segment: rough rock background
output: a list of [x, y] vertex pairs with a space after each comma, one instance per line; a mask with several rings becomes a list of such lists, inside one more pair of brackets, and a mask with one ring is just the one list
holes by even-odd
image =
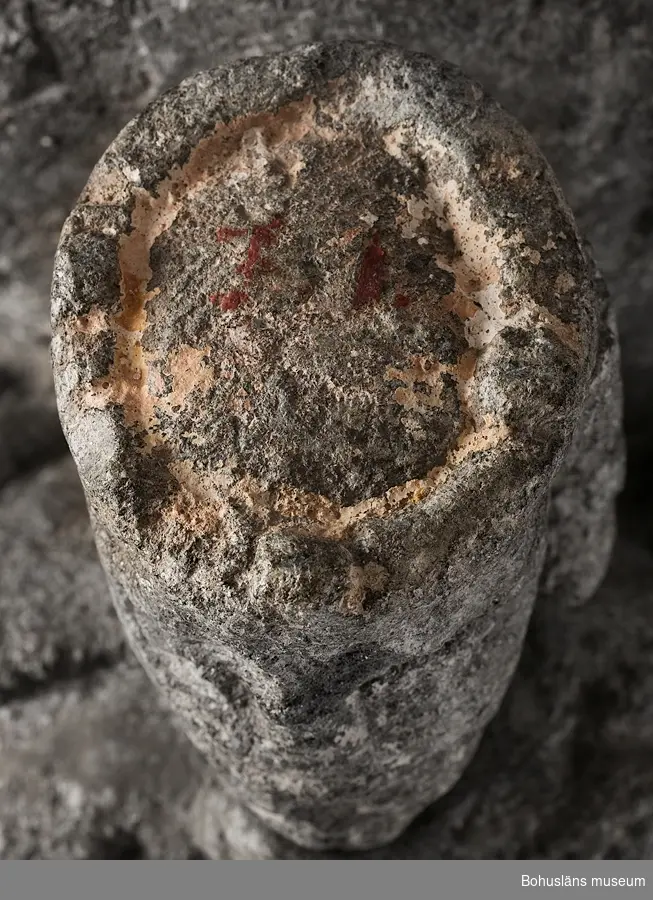
[[253, 832], [244, 818], [228, 842], [212, 832], [202, 811], [218, 800], [205, 785], [197, 756], [175, 732], [123, 645], [92, 546], [81, 493], [57, 423], [48, 358], [48, 298], [52, 259], [61, 224], [95, 161], [122, 125], [154, 95], [196, 69], [317, 39], [377, 38], [447, 58], [479, 80], [530, 129], [552, 164], [617, 302], [625, 378], [629, 481], [620, 509], [620, 535], [611, 572], [595, 599], [573, 611], [549, 600], [536, 609], [518, 676], [470, 769], [452, 793], [430, 810], [395, 844], [377, 857], [646, 858], [653, 857], [653, 715], [653, 531], [648, 518], [653, 482], [646, 461], [653, 444], [653, 417], [646, 405], [653, 388], [653, 331], [647, 317], [653, 309], [653, 98], [647, 88], [653, 75], [653, 9], [646, 0], [518, 0], [504, 5], [469, 0], [251, 0], [237, 3], [209, 0], [6, 0], [0, 9], [0, 811], [0, 855], [17, 858], [188, 858], [220, 847], [225, 855], [287, 853], [273, 836]]

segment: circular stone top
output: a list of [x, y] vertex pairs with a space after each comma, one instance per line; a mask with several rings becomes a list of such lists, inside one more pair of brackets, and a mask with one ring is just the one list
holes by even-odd
[[[181, 511], [183, 494], [209, 509], [240, 500], [256, 519], [302, 523], [319, 535], [337, 537], [354, 523], [425, 499], [456, 470], [506, 452], [530, 454], [560, 443], [569, 430], [569, 410], [576, 406], [592, 362], [595, 312], [585, 260], [569, 213], [547, 166], [524, 132], [473, 84], [449, 66], [383, 45], [318, 45], [197, 75], [160, 98], [124, 129], [94, 171], [62, 234], [52, 295], [61, 415], [79, 465], [94, 429], [110, 456], [115, 445], [144, 462], [134, 470], [139, 492], [147, 462], [167, 472], [166, 501]], [[97, 411], [109, 412], [111, 425], [98, 426]], [[200, 514], [186, 520], [199, 529]]]

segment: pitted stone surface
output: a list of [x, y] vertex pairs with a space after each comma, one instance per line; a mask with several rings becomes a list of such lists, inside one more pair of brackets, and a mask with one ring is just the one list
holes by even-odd
[[[619, 309], [629, 412], [629, 449], [644, 463], [631, 478], [632, 495], [643, 499], [650, 484], [650, 371], [651, 215], [650, 96], [646, 89], [653, 61], [647, 0], [625, 6], [598, 0], [589, 7], [558, 0], [504, 4], [369, 0], [330, 5], [314, 0], [250, 0], [229, 5], [217, 0], [159, 0], [129, 3], [8, 0], [0, 12], [1, 125], [0, 333], [0, 472], [7, 479], [61, 451], [47, 375], [47, 283], [59, 229], [89, 170], [118, 128], [160, 89], [201, 68], [313, 39], [384, 36], [406, 47], [445, 56], [482, 82], [531, 130], [556, 171], [582, 228], [591, 238]], [[436, 817], [423, 832], [411, 830], [399, 848], [380, 852], [400, 858], [506, 854], [510, 858], [650, 858], [650, 753], [640, 746], [643, 717], [632, 716], [633, 686], [644, 710], [650, 653], [635, 654], [634, 643], [646, 645], [648, 570], [624, 553], [609, 590], [614, 617], [599, 627], [599, 610], [590, 604], [576, 621], [600, 628], [586, 657], [578, 654], [579, 635], [552, 602], [568, 582], [561, 576], [541, 606], [551, 613], [551, 643], [533, 637], [525, 661], [525, 674], [539, 675], [534, 701], [565, 695], [579, 716], [578, 741], [573, 728], [563, 730], [566, 740], [551, 739], [556, 751], [533, 754], [518, 747], [509, 724], [523, 720], [522, 737], [534, 724], [531, 695], [496, 723], [497, 750], [485, 757], [475, 790], [488, 814], [479, 814], [463, 785], [450, 809], [450, 827]], [[563, 554], [568, 572], [583, 573], [583, 554], [574, 553], [574, 541], [603, 527], [602, 490], [589, 495], [575, 465], [574, 488], [557, 505], [572, 526], [564, 540], [555, 539], [554, 565]], [[28, 780], [2, 809], [2, 823], [24, 801], [34, 804], [34, 812], [14, 829], [16, 852], [48, 857], [54, 830]], [[47, 650], [39, 614], [30, 615], [35, 595], [26, 591], [20, 611], [26, 639]], [[49, 594], [43, 579], [43, 609], [55, 612], [64, 603], [63, 620], [69, 622], [68, 593], [57, 588], [56, 550], [50, 559], [55, 591]], [[40, 554], [24, 531], [15, 538], [24, 548], [25, 569], [40, 570]], [[22, 515], [40, 520], [38, 490], [26, 493]], [[594, 511], [592, 529], [580, 528], [575, 505], [579, 498]], [[621, 522], [621, 531], [647, 530], [648, 506], [642, 501], [638, 522]], [[39, 663], [38, 650], [29, 660], [48, 686], [57, 674]], [[137, 783], [152, 766], [147, 751], [132, 773]], [[569, 666], [559, 669], [560, 636], [568, 637]], [[71, 748], [81, 736], [74, 718], [67, 721]], [[623, 656], [611, 654], [612, 640], [623, 634]], [[52, 770], [61, 750], [54, 745], [44, 768]], [[567, 687], [578, 678], [587, 686], [577, 697]], [[97, 730], [91, 738], [95, 753], [105, 745]], [[519, 753], [533, 762], [518, 775]], [[595, 443], [583, 447], [586, 459], [598, 455]], [[129, 755], [130, 734], [122, 733], [123, 756]], [[30, 376], [34, 369], [46, 374], [36, 385]], [[88, 701], [106, 704], [103, 694], [92, 694]], [[72, 837], [83, 842], [83, 821]], [[539, 717], [545, 735], [554, 728]], [[78, 853], [59, 844], [60, 855]], [[598, 684], [593, 667], [603, 672]]]
[[[329, 521], [341, 532], [349, 522], [425, 496], [471, 454], [503, 445], [510, 434], [514, 447], [548, 438], [533, 434], [542, 418], [530, 405], [539, 397], [548, 414], [584, 390], [584, 376], [569, 379], [574, 366], [582, 373], [593, 353], [591, 287], [582, 274], [585, 264], [575, 233], [545, 166], [523, 135], [513, 134], [497, 109], [485, 103], [483, 124], [459, 128], [438, 108], [431, 123], [421, 80], [429, 77], [427, 60], [404, 72], [389, 52], [373, 76], [343, 79], [336, 74], [357, 63], [332, 61], [333, 76], [310, 95], [311, 73], [301, 74], [306, 90], [289, 85], [272, 114], [247, 101], [242, 114], [217, 124], [177, 160], [161, 152], [135, 163], [140, 136], [128, 127], [94, 172], [60, 249], [54, 319], [93, 363], [73, 387], [70, 374], [64, 387], [90, 408], [121, 409], [124, 421], [147, 449], [169, 456], [167, 470], [188, 494], [235, 494], [256, 514]], [[187, 102], [191, 89], [217, 95], [231, 89], [215, 75], [182, 88], [178, 102]], [[470, 122], [483, 95], [461, 85], [451, 88], [452, 103], [467, 104]], [[151, 116], [176, 122], [171, 94]], [[101, 279], [121, 296], [93, 303]], [[260, 72], [260, 79], [296, 78], [291, 62], [286, 73]], [[508, 129], [500, 151], [491, 143], [494, 131]], [[60, 321], [65, 308], [82, 311], [80, 317]], [[151, 168], [149, 191], [139, 185]], [[252, 78], [244, 65], [239, 78]]]
[[[641, 87], [650, 81], [652, 62], [648, 0], [637, 0], [625, 6], [594, 0], [590, 7], [572, 6], [564, 0], [517, 0], [508, 7], [467, 0], [452, 4], [443, 0], [350, 0], [334, 8], [320, 0], [245, 0], [234, 5], [215, 0], [139, 0], [129, 3], [8, 0], [0, 12], [0, 61], [3, 107], [0, 146], [2, 193], [0, 240], [0, 342], [6, 329], [5, 305], [19, 294], [25, 297], [16, 308], [16, 321], [47, 330], [47, 287], [51, 274], [51, 258], [62, 223], [97, 158], [122, 125], [155, 95], [193, 72], [248, 56], [285, 50], [309, 40], [386, 39], [408, 49], [448, 59], [485, 85], [531, 132], [553, 166], [583, 231], [591, 240], [619, 311], [632, 453], [647, 457], [648, 378], [651, 371], [648, 319], [652, 279], [651, 224], [650, 96]], [[26, 344], [26, 353], [47, 359], [47, 348]]]
[[[216, 126], [152, 191], [124, 186], [132, 229], [118, 241], [121, 312], [104, 324], [105, 309], [92, 310], [73, 326], [101, 341], [109, 328], [115, 335], [114, 363], [105, 378], [90, 384], [85, 401], [92, 407], [122, 406], [126, 423], [144, 432], [147, 445], [172, 451], [177, 479], [189, 466], [229, 487], [249, 476], [262, 491], [282, 485], [348, 507], [430, 474], [474, 449], [495, 446], [508, 436], [508, 428], [491, 407], [492, 375], [476, 371], [480, 353], [505, 326], [547, 328], [579, 354], [582, 349], [575, 322], [562, 322], [545, 307], [557, 306], [552, 295], [538, 308], [530, 280], [518, 268], [542, 266], [559, 296], [574, 294], [575, 280], [558, 260], [558, 244], [574, 240], [562, 222], [530, 245], [518, 223], [499, 225], [490, 213], [491, 199], [478, 188], [509, 178], [522, 190], [541, 176], [536, 163], [506, 146], [505, 159], [485, 159], [467, 198], [460, 195], [466, 176], [455, 146], [444, 147], [441, 130], [425, 124], [418, 90], [409, 84], [393, 91], [389, 71], [378, 84], [334, 79], [301, 100], [284, 102], [275, 112], [253, 112]], [[140, 169], [116, 166], [109, 157], [84, 192], [82, 204], [113, 202], [120, 179], [140, 180]], [[524, 379], [524, 355], [505, 349], [504, 370]], [[71, 265], [78, 259], [73, 241]]]
[[[619, 528], [631, 537], [620, 539], [606, 584], [583, 609], [571, 609], [554, 594], [537, 605], [515, 680], [475, 759], [453, 792], [427, 811], [394, 844], [362, 854], [363, 859], [649, 859], [653, 853], [653, 788], [649, 763], [653, 675], [650, 649], [653, 638], [650, 612], [653, 565], [640, 505], [631, 500]], [[316, 858], [316, 853], [286, 842], [212, 784], [202, 785], [202, 763], [187, 742], [180, 740], [143, 674], [131, 664], [69, 685], [51, 685], [45, 695], [8, 704], [0, 713], [0, 760], [7, 777], [0, 788], [3, 858], [184, 858], [198, 855], [182, 826], [209, 855], [220, 858]], [[342, 858], [342, 854], [328, 853], [326, 859]]]
[[[549, 168], [526, 134], [482, 90], [449, 66], [379, 44], [318, 45], [197, 75], [154, 103], [122, 132], [100, 161], [61, 235], [53, 286], [54, 357], [60, 415], [86, 490], [99, 548], [119, 614], [138, 657], [230, 791], [272, 827], [308, 848], [360, 848], [388, 842], [459, 777], [504, 694], [517, 662], [547, 549], [546, 518], [551, 487], [589, 403], [602, 404], [595, 372], [617, 370], [599, 337], [608, 326], [601, 287]], [[589, 548], [581, 527], [575, 548], [596, 584], [610, 548]], [[615, 445], [606, 506], [620, 487], [620, 447]]]
[[424, 813], [391, 845], [357, 854], [332, 853], [321, 856], [284, 840], [223, 793], [219, 786], [206, 786], [199, 790], [190, 816], [192, 833], [208, 855], [231, 859], [541, 859], [545, 860], [650, 859], [653, 854], [653, 779], [648, 761], [652, 739], [650, 710], [653, 697], [651, 594], [653, 559], [637, 526], [638, 510], [631, 504], [620, 522], [622, 531], [635, 531], [636, 536], [618, 540], [607, 580], [582, 609], [570, 607], [560, 594], [545, 595], [535, 608], [518, 670], [500, 710], [484, 736], [476, 756], [454, 789]]

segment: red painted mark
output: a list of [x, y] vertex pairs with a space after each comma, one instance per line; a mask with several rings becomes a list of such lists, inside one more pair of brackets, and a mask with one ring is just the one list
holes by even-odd
[[[271, 260], [261, 255], [263, 248], [271, 246], [277, 238], [275, 233], [283, 224], [281, 218], [274, 218], [266, 225], [255, 226], [250, 237], [246, 259], [236, 268], [236, 272], [241, 275], [246, 282], [250, 280], [257, 266], [263, 273], [273, 271], [275, 267]], [[209, 299], [212, 304], [218, 305], [223, 312], [236, 310], [244, 302], [249, 300], [248, 294], [244, 290], [233, 289], [225, 293], [220, 294], [214, 293], [209, 295]], [[216, 229], [216, 237], [219, 242], [225, 242], [248, 235], [248, 229], [244, 228], [225, 226], [221, 226]]]
[[257, 265], [263, 268], [270, 263], [261, 259], [261, 253], [264, 247], [268, 247], [272, 245], [276, 239], [275, 231], [282, 227], [282, 221], [278, 218], [273, 218], [268, 225], [259, 225], [254, 228], [251, 236], [245, 261], [238, 266], [236, 271], [243, 276], [246, 281], [250, 281]]
[[232, 227], [226, 226], [217, 227], [216, 235], [219, 242], [227, 242], [236, 238], [245, 236], [249, 233], [246, 228]]
[[380, 298], [385, 280], [385, 252], [379, 243], [379, 236], [375, 234], [364, 252], [359, 271], [354, 295], [352, 299], [353, 308], [359, 309], [366, 305], [377, 302]]
[[403, 294], [397, 294], [395, 298], [394, 305], [397, 308], [404, 308], [408, 307], [410, 303], [410, 299], [407, 295]]
[[232, 311], [238, 308], [241, 303], [249, 300], [248, 296], [244, 291], [238, 290], [233, 290], [222, 294], [210, 294], [209, 299], [214, 305], [219, 304], [221, 311]]

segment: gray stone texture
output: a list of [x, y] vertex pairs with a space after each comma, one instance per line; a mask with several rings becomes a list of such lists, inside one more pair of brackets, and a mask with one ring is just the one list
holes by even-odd
[[[613, 530], [594, 523], [604, 519], [621, 485], [620, 396], [616, 332], [609, 327], [606, 300], [551, 172], [525, 131], [458, 69], [378, 43], [315, 44], [193, 76], [146, 108], [107, 148], [65, 224], [55, 262], [52, 290], [53, 360], [61, 421], [84, 486], [111, 592], [132, 645], [188, 732], [234, 794], [284, 836], [312, 849], [360, 849], [390, 843], [424, 808], [455, 785], [513, 677], [547, 547], [547, 502], [560, 465], [568, 468], [557, 478], [556, 547], [551, 546], [548, 579], [569, 581], [565, 557], [582, 571], [568, 587], [581, 600], [590, 595], [606, 569]], [[575, 512], [578, 481], [599, 502], [582, 503], [582, 523]]]
[[5, 703], [0, 710], [1, 809], [0, 845], [3, 858], [24, 859], [191, 858], [198, 853], [183, 826], [195, 792], [202, 783], [202, 763], [158, 707], [149, 683], [138, 665], [133, 661], [63, 683], [61, 679], [46, 691]]
[[[535, 859], [650, 859], [653, 854], [653, 788], [650, 765], [653, 675], [651, 671], [653, 555], [643, 539], [640, 503], [627, 497], [620, 516], [621, 538], [604, 585], [582, 609], [552, 602], [536, 606], [517, 675], [473, 762], [453, 791], [419, 818], [400, 839], [388, 847], [363, 854], [367, 858], [419, 859], [480, 858]], [[3, 858], [174, 858], [198, 857], [199, 853], [221, 858], [319, 858], [281, 839], [204, 782], [195, 751], [177, 736], [139, 664], [131, 664], [127, 678], [124, 667], [68, 685], [49, 684], [41, 696], [3, 707], [0, 750], [4, 770], [10, 774], [2, 783]], [[105, 803], [89, 800], [88, 814], [62, 807], [61, 795], [78, 799], [78, 783]], [[126, 817], [112, 797], [131, 797]], [[227, 837], [218, 827], [221, 821], [230, 823]], [[94, 819], [93, 802], [101, 808]]]
[[350, 38], [386, 40], [451, 61], [482, 83], [531, 132], [555, 170], [583, 233], [590, 239], [620, 313], [630, 430], [639, 443], [648, 435], [645, 376], [651, 367], [647, 304], [651, 289], [650, 130], [650, 99], [643, 87], [651, 77], [650, 35], [652, 14], [647, 0], [620, 5], [604, 2], [568, 3], [563, 0], [521, 0], [502, 6], [471, 0], [453, 4], [442, 2], [363, 2], [321, 3], [305, 0], [229, 3], [193, 0], [135, 0], [125, 3], [91, 0], [82, 4], [57, 3], [53, 0], [9, 0], [1, 12], [0, 83], [4, 92], [0, 144], [3, 206], [0, 255], [5, 284], [25, 288], [26, 300], [16, 314], [24, 323], [27, 307], [34, 310], [33, 324], [24, 329], [27, 338], [45, 322], [52, 256], [63, 220], [96, 161], [120, 128], [149, 100], [190, 73], [245, 56], [280, 50], [308, 41]]
[[[433, 859], [650, 859], [653, 853], [653, 783], [649, 760], [652, 740], [650, 711], [653, 686], [649, 658], [653, 631], [651, 620], [653, 565], [650, 551], [630, 538], [617, 543], [613, 564], [602, 587], [583, 607], [570, 607], [554, 598], [536, 606], [518, 671], [499, 713], [489, 727], [469, 768], [449, 795], [431, 807], [392, 845], [362, 854], [331, 854], [326, 858]], [[193, 812], [194, 837], [209, 856], [219, 852], [226, 858], [320, 858], [285, 841], [239, 809], [232, 813], [223, 795], [207, 786], [198, 793]], [[631, 527], [634, 509], [625, 507], [620, 521], [623, 529]], [[229, 822], [227, 834], [216, 832], [215, 821]]]
[[[0, 12], [0, 89], [4, 92], [0, 128], [0, 370], [0, 482], [21, 476], [26, 487], [33, 469], [65, 450], [56, 421], [48, 358], [48, 294], [53, 252], [63, 220], [93, 165], [120, 127], [155, 94], [193, 71], [240, 57], [322, 38], [383, 38], [454, 61], [475, 77], [530, 129], [554, 168], [583, 232], [589, 237], [618, 307], [625, 377], [630, 486], [619, 523], [622, 536], [606, 586], [580, 609], [560, 608], [553, 596], [537, 606], [518, 676], [470, 768], [452, 794], [424, 814], [402, 840], [376, 855], [398, 858], [476, 857], [651, 857], [650, 711], [651, 707], [651, 533], [648, 511], [652, 482], [645, 458], [651, 447], [651, 420], [647, 406], [653, 363], [647, 317], [651, 302], [650, 97], [644, 89], [653, 71], [650, 4], [527, 2], [502, 6], [477, 3], [109, 3], [39, 2], [6, 2]], [[28, 696], [44, 730], [64, 728], [57, 695], [93, 676], [80, 665], [51, 666], [54, 642], [40, 630], [39, 590], [27, 589], [37, 612], [12, 609], [6, 644], [3, 605], [2, 678], [12, 690], [12, 721]], [[39, 760], [24, 743], [13, 758], [21, 776], [13, 779], [12, 803], [3, 803], [4, 856], [50, 856], [53, 851], [52, 798], [60, 796], [52, 772], [61, 749], [45, 740]], [[184, 843], [133, 842], [124, 823], [106, 827], [117, 836], [112, 849], [100, 842], [85, 825], [55, 851], [62, 855], [175, 855]], [[103, 776], [107, 790], [119, 779], [141, 803], [130, 822], [155, 835], [162, 815], [156, 801], [159, 786], [145, 786], [139, 764], [129, 772], [107, 766]], [[230, 817], [232, 851], [221, 837], [218, 853], [239, 855], [246, 840], [251, 854], [298, 854], [258, 825], [248, 828], [243, 811]], [[69, 591], [56, 589], [48, 602], [63, 626], [61, 646], [72, 647], [71, 659], [103, 661], [96, 634], [67, 634]], [[98, 758], [118, 745], [121, 756], [143, 759], [142, 741], [157, 743], [156, 728], [169, 735], [164, 712], [148, 737], [110, 726], [112, 740], [96, 741]], [[194, 826], [210, 854], [216, 853], [216, 819], [200, 815], [212, 795], [204, 790], [197, 801]], [[118, 681], [102, 693], [87, 695], [110, 715]], [[44, 547], [37, 486], [31, 488], [37, 547]], [[24, 536], [21, 568], [37, 570], [42, 550], [30, 555], [30, 538]], [[100, 622], [112, 620], [100, 579], [96, 590]], [[40, 764], [42, 790], [29, 792], [26, 785]], [[73, 743], [78, 718], [74, 707], [64, 720]], [[116, 649], [116, 632], [103, 626], [110, 658]], [[131, 702], [136, 710], [146, 688], [137, 678]], [[26, 669], [33, 679], [23, 693], [15, 688]], [[17, 736], [3, 736], [0, 752], [19, 741]], [[13, 592], [20, 575], [1, 573]], [[32, 646], [44, 648], [44, 662], [29, 653]], [[15, 642], [24, 627], [24, 652]]]
[[47, 465], [34, 474], [14, 480], [3, 490], [0, 515], [0, 696], [7, 700], [37, 690], [45, 682], [69, 678], [88, 668], [109, 667], [120, 659], [124, 652], [124, 636], [118, 619], [106, 601], [103, 578], [89, 526], [86, 504], [72, 460], [67, 457]]

